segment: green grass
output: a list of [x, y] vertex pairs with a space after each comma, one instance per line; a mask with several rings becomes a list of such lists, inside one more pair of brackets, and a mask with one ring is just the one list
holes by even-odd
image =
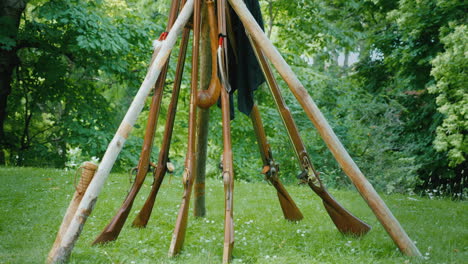
[[[318, 199], [307, 186], [286, 186], [306, 218], [300, 222], [292, 223], [284, 220], [273, 187], [265, 183], [235, 182], [235, 236], [234, 263], [458, 263], [468, 263], [468, 202], [455, 202], [445, 199], [430, 200], [422, 197], [398, 195], [382, 196], [427, 260], [422, 261], [402, 256], [367, 206], [356, 192], [332, 190], [333, 195], [347, 208], [362, 219], [373, 226], [373, 230], [363, 238], [346, 237], [338, 233]], [[206, 195], [208, 216], [202, 220], [190, 216], [184, 250], [177, 258], [168, 258], [167, 254], [182, 192], [180, 177], [173, 177], [171, 183], [167, 177], [161, 188], [152, 217], [146, 229], [136, 229], [129, 226], [135, 215], [135, 211], [141, 207], [149, 191], [152, 179], [148, 178], [117, 241], [101, 246], [89, 246], [93, 240], [112, 217], [124, 198], [129, 187], [128, 174], [111, 174], [94, 210], [88, 220], [71, 257], [71, 263], [220, 263], [222, 258], [223, 230], [223, 186], [221, 180], [208, 180]], [[0, 168], [0, 263], [43, 263], [52, 243], [74, 190], [72, 185], [74, 173], [60, 170], [33, 168]]]

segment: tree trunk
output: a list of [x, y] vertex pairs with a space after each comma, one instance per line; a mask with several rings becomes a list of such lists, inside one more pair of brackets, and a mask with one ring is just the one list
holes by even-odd
[[[205, 200], [205, 179], [206, 169], [207, 149], [207, 145], [209, 122], [209, 108], [205, 109], [199, 108], [199, 112], [197, 128], [197, 158], [195, 174], [194, 195], [194, 217], [205, 217], [206, 213]], [[211, 56], [209, 28], [206, 4], [203, 5], [202, 14], [201, 43], [200, 41], [200, 87], [205, 90], [208, 89], [211, 78]]]
[[19, 63], [19, 59], [16, 54], [17, 48], [17, 38], [21, 15], [26, 6], [26, 1], [18, 0], [2, 0], [0, 3], [0, 21], [2, 21], [0, 25], [5, 32], [5, 37], [14, 41], [15, 45], [11, 47], [0, 46], [0, 144], [2, 147], [0, 150], [0, 165], [5, 164], [5, 155], [4, 150], [6, 143], [5, 139], [4, 124], [6, 118], [7, 98], [11, 91], [11, 84], [13, 71]]
[[343, 68], [347, 69], [349, 66], [349, 54], [350, 54], [348, 49], [346, 48], [344, 52], [344, 57]]

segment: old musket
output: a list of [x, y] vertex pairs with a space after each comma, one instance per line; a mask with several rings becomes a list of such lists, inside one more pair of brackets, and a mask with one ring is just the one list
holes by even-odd
[[233, 207], [234, 175], [232, 150], [231, 141], [230, 118], [230, 114], [229, 95], [226, 89], [226, 85], [224, 83], [221, 93], [222, 123], [223, 145], [223, 158], [222, 162], [223, 172], [222, 174], [223, 178], [225, 197], [225, 220], [224, 227], [225, 233], [224, 237], [223, 258], [223, 263], [227, 263], [231, 261], [234, 242], [234, 230]]
[[314, 101], [310, 96], [303, 85], [257, 23], [243, 1], [239, 0], [229, 0], [231, 6], [242, 22], [245, 28], [252, 37], [259, 45], [266, 56], [276, 68], [278, 72], [284, 80], [310, 120], [314, 125], [330, 151], [345, 173], [350, 179], [354, 185], [392, 239], [402, 252], [409, 256], [423, 257], [421, 253], [409, 236], [384, 202], [353, 160], [340, 141]]
[[207, 0], [206, 3], [207, 6], [208, 20], [210, 31], [210, 36], [211, 58], [212, 63], [211, 72], [211, 79], [207, 90], [199, 90], [198, 93], [197, 105], [202, 108], [206, 109], [216, 103], [220, 95], [221, 85], [218, 78], [217, 69], [217, 60], [218, 36], [218, 30], [215, 12], [214, 4], [214, 0]]
[[[112, 241], [117, 239], [126, 220], [131, 210], [133, 203], [143, 184], [149, 169], [150, 157], [160, 109], [163, 91], [169, 63], [169, 60], [164, 66], [154, 88], [154, 94], [150, 106], [145, 135], [139, 162], [137, 168], [137, 174], [134, 182], [129, 192], [122, 205], [110, 222], [103, 230], [94, 241], [92, 245]], [[173, 0], [170, 9], [170, 13], [166, 30], [169, 31], [177, 17], [178, 7], [179, 0]], [[151, 63], [155, 60], [156, 54], [154, 54]], [[161, 36], [165, 36], [164, 32]]]
[[269, 65], [257, 44], [249, 37], [253, 48], [272, 94], [283, 122], [286, 128], [300, 165], [302, 172], [299, 177], [307, 182], [309, 186], [322, 200], [326, 210], [339, 231], [346, 234], [351, 234], [360, 236], [366, 234], [371, 228], [371, 227], [353, 215], [338, 203], [328, 192], [322, 183], [313, 165], [300, 136], [293, 118], [282, 97], [278, 86]]
[[166, 123], [163, 138], [156, 168], [154, 172], [154, 181], [149, 195], [143, 206], [134, 220], [131, 226], [138, 227], [146, 227], [153, 209], [157, 194], [168, 169], [166, 165], [169, 160], [169, 152], [175, 118], [177, 110], [177, 106], [182, 78], [188, 43], [190, 35], [190, 28], [186, 27], [183, 32], [178, 62], [176, 69], [173, 91], [166, 118]]
[[226, 40], [227, 31], [226, 18], [229, 11], [225, 0], [220, 0], [217, 2], [218, 18], [218, 28], [220, 32], [218, 52], [218, 70], [222, 85], [221, 94], [222, 125], [223, 143], [223, 158], [222, 162], [223, 172], [222, 174], [223, 178], [225, 198], [224, 240], [222, 263], [229, 263], [232, 258], [232, 253], [234, 245], [234, 226], [233, 209], [234, 177], [233, 158], [232, 151], [231, 138], [230, 119], [231, 121], [230, 111], [229, 92], [231, 91], [228, 74], [227, 39]]
[[277, 191], [277, 194], [284, 217], [288, 220], [293, 221], [298, 221], [304, 218], [296, 204], [283, 185], [278, 177], [279, 167], [273, 158], [271, 150], [269, 145], [267, 141], [258, 106], [254, 104], [250, 116], [253, 126], [262, 160], [263, 164], [263, 168], [262, 173], [265, 174], [267, 180], [274, 186]]
[[191, 82], [191, 87], [189, 113], [188, 138], [188, 145], [182, 181], [184, 189], [182, 200], [175, 226], [169, 250], [169, 256], [176, 256], [180, 251], [184, 242], [188, 219], [188, 213], [190, 204], [190, 200], [194, 178], [194, 170], [196, 162], [195, 150], [196, 146], [196, 133], [197, 99], [198, 77], [198, 69], [199, 47], [201, 20], [201, 0], [194, 0], [193, 27], [192, 65]]

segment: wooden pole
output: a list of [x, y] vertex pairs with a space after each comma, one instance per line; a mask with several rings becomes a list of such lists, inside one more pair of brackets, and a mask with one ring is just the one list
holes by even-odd
[[75, 213], [82, 199], [84, 194], [90, 183], [93, 178], [95, 172], [98, 167], [97, 165], [91, 162], [85, 162], [81, 167], [81, 176], [75, 192], [73, 197], [65, 214], [61, 225], [57, 234], [56, 239], [49, 254], [47, 259], [47, 263], [51, 263], [53, 256], [55, 255], [64, 234], [68, 228]]
[[[197, 141], [196, 154], [197, 158], [194, 173], [195, 180], [194, 185], [194, 210], [193, 212], [195, 217], [206, 217], [205, 194], [205, 181], [206, 171], [207, 149], [207, 143], [208, 137], [210, 109], [199, 108], [199, 111], [197, 125]], [[207, 6], [205, 3], [202, 8], [202, 20], [200, 44], [200, 86], [201, 90], [207, 90], [210, 83], [211, 77], [211, 69], [210, 40], [207, 10]]]
[[289, 87], [320, 134], [337, 161], [356, 187], [362, 196], [393, 240], [403, 253], [410, 256], [421, 256], [421, 254], [415, 245], [410, 239], [398, 221], [372, 186], [362, 173], [343, 146], [317, 106], [292, 70], [259, 26], [251, 14], [242, 0], [229, 0], [232, 7], [238, 15], [244, 26], [253, 39], [257, 42]]
[[93, 180], [89, 186], [73, 218], [67, 231], [64, 235], [56, 253], [51, 259], [51, 263], [62, 263], [67, 261], [75, 244], [88, 217], [91, 213], [100, 192], [110, 172], [112, 167], [126, 140], [138, 116], [144, 107], [145, 101], [151, 89], [154, 85], [160, 73], [162, 68], [170, 55], [172, 49], [176, 42], [178, 36], [189, 19], [193, 11], [193, 0], [188, 0], [184, 6], [179, 16], [174, 24], [165, 41], [163, 41], [161, 48], [156, 58], [150, 68], [142, 84], [131, 105], [106, 151], [98, 168]]

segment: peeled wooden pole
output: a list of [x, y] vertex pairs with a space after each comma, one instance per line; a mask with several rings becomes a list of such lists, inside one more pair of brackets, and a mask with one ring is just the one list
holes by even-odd
[[62, 238], [64, 234], [68, 228], [73, 217], [82, 199], [84, 194], [90, 183], [93, 178], [95, 172], [98, 167], [97, 165], [91, 162], [85, 162], [81, 167], [82, 170], [80, 179], [73, 197], [65, 214], [61, 225], [59, 230], [55, 241], [49, 254], [47, 259], [47, 263], [52, 263], [52, 259], [56, 252], [61, 242]]
[[104, 155], [92, 182], [89, 186], [73, 218], [67, 231], [64, 235], [56, 253], [51, 258], [50, 263], [62, 263], [67, 261], [75, 244], [88, 217], [91, 213], [100, 192], [109, 174], [111, 169], [127, 138], [138, 116], [141, 112], [145, 104], [145, 100], [159, 75], [161, 70], [168, 58], [172, 49], [176, 42], [178, 36], [191, 16], [193, 9], [193, 0], [188, 0], [184, 6], [179, 16], [173, 26], [166, 39], [162, 44], [161, 49], [149, 70], [140, 88], [116, 133], [109, 145]]
[[390, 236], [403, 253], [410, 256], [421, 256], [421, 254], [415, 245], [410, 239], [404, 230], [375, 190], [362, 173], [345, 149], [328, 123], [316, 105], [290, 67], [285, 61], [265, 34], [261, 29], [251, 14], [242, 0], [229, 0], [232, 7], [239, 17], [247, 31], [262, 49], [265, 54], [273, 64], [287, 84], [320, 134], [337, 161], [351, 180]]

